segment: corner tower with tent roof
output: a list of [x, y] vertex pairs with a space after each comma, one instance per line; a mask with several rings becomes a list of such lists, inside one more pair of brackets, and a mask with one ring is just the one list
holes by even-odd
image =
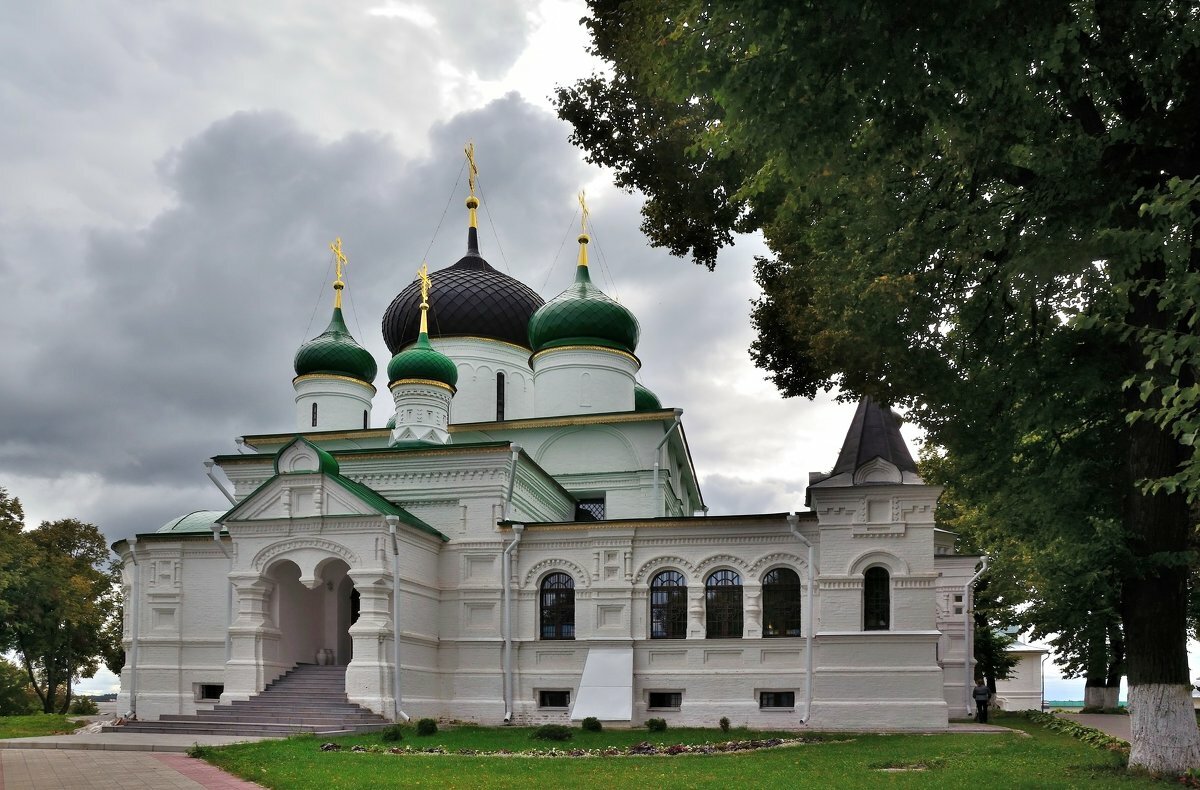
[[217, 722], [232, 732], [246, 707], [292, 728], [300, 714], [265, 700], [277, 679], [334, 678], [348, 698], [319, 716], [349, 727], [383, 717], [434, 716], [486, 723], [566, 723], [592, 716], [625, 727], [661, 717], [676, 725], [708, 725], [724, 716], [739, 724], [771, 728], [946, 728], [949, 715], [968, 715], [963, 685], [972, 663], [969, 635], [970, 583], [980, 558], [955, 554], [953, 536], [933, 524], [938, 489], [922, 482], [890, 409], [862, 400], [832, 471], [810, 477], [806, 512], [708, 515], [681, 415], [636, 381], [640, 327], [632, 313], [593, 284], [588, 266], [589, 224], [585, 203], [573, 284], [547, 303], [516, 278], [495, 270], [479, 253], [475, 161], [468, 146], [467, 254], [450, 267], [422, 273], [393, 299], [383, 318], [393, 410], [388, 428], [364, 427], [376, 363], [346, 330], [341, 314], [341, 250], [331, 326], [296, 353], [297, 430], [244, 436], [238, 452], [213, 457], [213, 478], [232, 502], [227, 513], [194, 513], [117, 544], [128, 603], [121, 705], [154, 726], [187, 730]]

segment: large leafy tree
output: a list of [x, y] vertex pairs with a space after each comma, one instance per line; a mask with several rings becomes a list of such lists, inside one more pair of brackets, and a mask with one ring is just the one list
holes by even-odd
[[756, 359], [787, 394], [808, 395], [833, 386], [908, 406], [934, 442], [978, 475], [991, 466], [997, 486], [1031, 454], [1093, 463], [1074, 467], [1078, 489], [1061, 504], [1042, 494], [1029, 498], [1026, 522], [1055, 519], [1081, 495], [1094, 505], [1076, 519], [1083, 530], [1118, 524], [1119, 602], [1133, 711], [1131, 765], [1172, 772], [1200, 766], [1200, 738], [1192, 712], [1185, 646], [1189, 573], [1195, 562], [1188, 500], [1200, 490], [1197, 308], [1200, 287], [1200, 14], [1193, 2], [1114, 0], [937, 0], [916, 4], [861, 0], [717, 3], [700, 0], [590, 0], [594, 49], [613, 69], [558, 92], [559, 109], [592, 161], [614, 168], [619, 184], [645, 193], [644, 226], [652, 241], [709, 266], [737, 231], [762, 230], [773, 254], [757, 266], [765, 297], [755, 306]]
[[113, 652], [111, 629], [107, 627], [117, 615], [116, 568], [103, 535], [95, 526], [72, 519], [44, 522], [36, 528], [25, 530], [19, 503], [0, 488], [0, 551], [8, 558], [0, 574], [0, 607], [6, 614], [0, 621], [0, 649], [14, 651], [45, 713], [65, 713], [71, 702], [71, 684], [80, 678], [92, 677], [105, 657]]

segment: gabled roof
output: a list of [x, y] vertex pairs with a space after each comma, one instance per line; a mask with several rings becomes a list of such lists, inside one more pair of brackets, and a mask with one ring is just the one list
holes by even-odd
[[[405, 524], [445, 541], [450, 540], [444, 534], [403, 508], [393, 503], [366, 485], [341, 475], [336, 460], [329, 454], [302, 437], [298, 437], [279, 450], [274, 461], [274, 468], [276, 473], [221, 516], [216, 521], [223, 524], [248, 507], [260, 494], [282, 478], [298, 475], [318, 474], [349, 492], [362, 502], [383, 515], [395, 515]], [[315, 451], [315, 459], [310, 468], [297, 469], [292, 471], [280, 471], [280, 461], [290, 449], [298, 445], [299, 449]]]
[[902, 472], [917, 473], [917, 467], [899, 430], [899, 418], [887, 407], [876, 402], [865, 395], [860, 402], [830, 477], [845, 473], [852, 474], [864, 464], [876, 458], [880, 458], [892, 464]]

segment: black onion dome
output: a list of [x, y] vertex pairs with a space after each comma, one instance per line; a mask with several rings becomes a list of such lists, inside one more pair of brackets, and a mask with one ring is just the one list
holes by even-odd
[[[476, 228], [469, 228], [467, 254], [452, 266], [430, 273], [431, 291], [428, 321], [430, 338], [464, 336], [492, 338], [529, 348], [528, 323], [530, 318], [544, 303], [543, 299], [525, 284], [493, 268], [479, 253]], [[394, 298], [383, 316], [382, 329], [386, 344], [393, 354], [416, 341], [419, 333], [421, 295], [418, 281], [414, 280]]]

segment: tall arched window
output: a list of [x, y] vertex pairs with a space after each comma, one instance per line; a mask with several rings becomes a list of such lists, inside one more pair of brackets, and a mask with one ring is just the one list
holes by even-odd
[[797, 573], [793, 569], [780, 567], [772, 570], [765, 575], [762, 582], [763, 610], [762, 633], [763, 637], [797, 637], [802, 635], [802, 587]]
[[367, 429], [369, 427], [368, 423], [369, 419], [368, 411], [364, 409], [363, 414], [363, 429]]
[[876, 566], [867, 569], [864, 574], [863, 591], [863, 630], [890, 630], [890, 579], [888, 571], [882, 567]]
[[656, 575], [651, 582], [650, 593], [651, 639], [681, 639], [686, 637], [687, 613], [687, 587], [683, 575], [677, 571], [667, 570]]
[[568, 574], [561, 572], [556, 572], [548, 575], [541, 584], [540, 599], [540, 614], [541, 639], [550, 640], [575, 639], [575, 594], [573, 578]]
[[742, 584], [738, 574], [730, 570], [720, 570], [711, 574], [706, 581], [705, 589], [706, 607], [706, 638], [742, 638], [743, 632]]
[[502, 421], [505, 419], [505, 374], [502, 372], [497, 372], [496, 381], [496, 421]]
[[316, 427], [318, 423], [318, 404], [314, 402], [311, 409], [311, 426]]

